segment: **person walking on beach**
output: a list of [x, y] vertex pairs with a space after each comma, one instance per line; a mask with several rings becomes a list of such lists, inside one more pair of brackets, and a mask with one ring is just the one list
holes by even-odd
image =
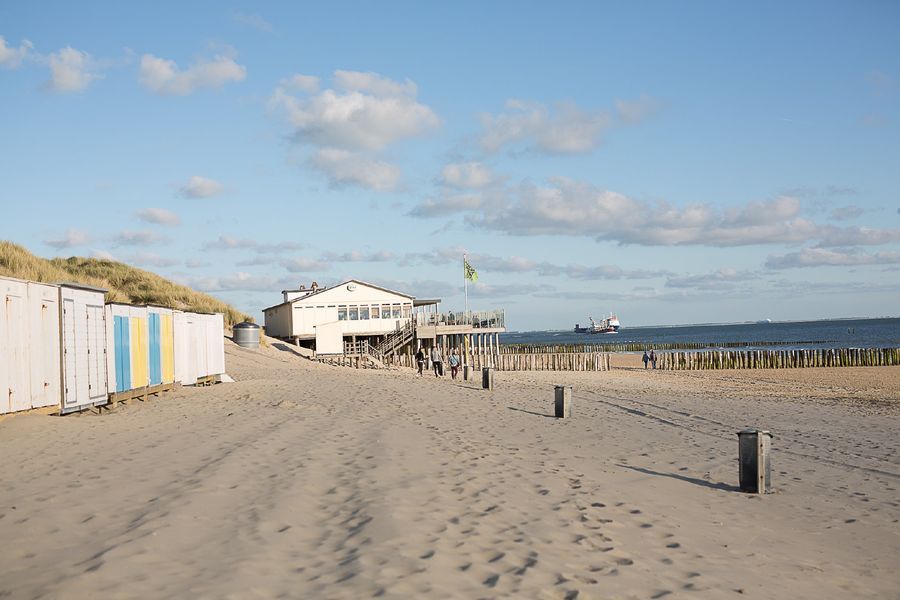
[[455, 348], [453, 348], [449, 357], [448, 360], [451, 372], [451, 377], [455, 380], [459, 369], [460, 359]]
[[657, 358], [654, 350], [651, 348], [649, 356], [649, 359], [652, 365], [652, 369], [656, 369], [656, 366]]
[[417, 374], [418, 378], [423, 376], [423, 371], [425, 364], [426, 360], [426, 356], [424, 348], [420, 347], [415, 356], [418, 370]]
[[434, 371], [436, 377], [441, 377], [443, 373], [443, 359], [439, 346], [434, 346], [431, 351], [431, 358], [432, 364]]
[[645, 369], [647, 369], [649, 360], [650, 360], [649, 356], [646, 350], [645, 349], [642, 359], [644, 366]]

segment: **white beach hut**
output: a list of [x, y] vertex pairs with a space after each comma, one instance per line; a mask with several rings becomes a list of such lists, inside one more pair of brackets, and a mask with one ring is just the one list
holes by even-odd
[[191, 378], [190, 373], [192, 372], [191, 365], [193, 362], [190, 351], [190, 344], [188, 326], [189, 313], [181, 311], [173, 310], [173, 317], [174, 349], [174, 359], [175, 363], [174, 368], [175, 382], [184, 385], [193, 385], [196, 381], [196, 377]]
[[104, 290], [78, 284], [60, 283], [60, 309], [62, 332], [62, 395], [61, 412], [66, 413], [106, 404], [108, 400], [106, 314], [104, 304]]
[[224, 315], [219, 313], [210, 314], [202, 315], [206, 325], [205, 330], [207, 349], [207, 371], [205, 375], [210, 376], [225, 374], [224, 341]]
[[56, 286], [4, 277], [0, 277], [0, 414], [56, 405], [60, 403], [60, 352], [59, 319], [59, 290]]

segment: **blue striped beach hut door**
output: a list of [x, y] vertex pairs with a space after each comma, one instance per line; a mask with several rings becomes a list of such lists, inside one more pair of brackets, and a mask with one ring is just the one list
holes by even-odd
[[161, 350], [160, 346], [161, 338], [160, 315], [157, 313], [149, 313], [149, 364], [150, 369], [149, 376], [151, 385], [158, 385], [162, 382], [161, 359]]
[[114, 316], [114, 340], [115, 344], [114, 351], [116, 375], [116, 392], [122, 392], [131, 389], [130, 346], [130, 330], [128, 317]]

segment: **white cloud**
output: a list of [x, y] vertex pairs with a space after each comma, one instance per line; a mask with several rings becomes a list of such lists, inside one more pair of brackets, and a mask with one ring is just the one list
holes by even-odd
[[83, 246], [91, 242], [91, 237], [88, 233], [81, 230], [73, 229], [68, 229], [61, 237], [48, 239], [44, 240], [44, 243], [52, 247], [59, 249]]
[[162, 208], [148, 208], [137, 211], [137, 215], [139, 219], [145, 222], [162, 225], [176, 226], [180, 224], [181, 220], [179, 216], [173, 212]]
[[284, 113], [293, 129], [293, 138], [298, 142], [317, 146], [357, 150], [380, 150], [397, 141], [422, 135], [438, 126], [441, 121], [429, 107], [416, 101], [416, 87], [410, 82], [398, 83], [371, 73], [336, 71], [334, 77], [339, 90], [327, 89], [312, 97], [302, 98], [290, 95], [285, 87], [277, 87], [269, 106]]
[[481, 163], [477, 162], [466, 162], [464, 163], [453, 163], [443, 166], [441, 177], [443, 183], [452, 187], [476, 189], [485, 187], [494, 182], [494, 176], [490, 169]]
[[530, 294], [548, 289], [545, 286], [521, 283], [505, 284], [489, 284], [482, 282], [477, 282], [469, 285], [468, 293], [470, 297], [496, 298]]
[[62, 93], [80, 92], [86, 89], [92, 81], [100, 77], [97, 71], [97, 65], [88, 53], [74, 49], [69, 46], [49, 55], [48, 62], [51, 72], [51, 79], [48, 83], [48, 87], [51, 91]]
[[211, 266], [212, 263], [206, 261], [194, 259], [189, 259], [185, 261], [185, 266], [192, 269], [197, 268], [201, 268]]
[[[609, 280], [658, 278], [672, 275], [667, 270], [627, 270], [615, 265], [595, 265], [591, 266], [576, 264], [561, 265], [547, 262], [540, 262], [520, 256], [498, 256], [480, 253], [468, 253], [468, 262], [481, 273], [517, 273], [534, 272], [542, 276], [562, 276], [582, 280]], [[466, 251], [461, 247], [447, 247], [425, 252], [409, 252], [397, 260], [400, 266], [445, 264], [459, 262]]]
[[280, 82], [281, 87], [288, 90], [308, 93], [312, 94], [319, 90], [320, 81], [319, 77], [308, 75], [296, 74], [288, 78], [284, 79]]
[[192, 176], [186, 183], [179, 188], [180, 194], [186, 198], [206, 198], [215, 196], [223, 191], [223, 186], [215, 180], [199, 176]]
[[333, 186], [354, 185], [377, 191], [393, 191], [397, 188], [401, 175], [400, 169], [394, 165], [359, 154], [335, 148], [323, 148], [312, 155], [309, 160], [310, 165], [326, 175]]
[[258, 254], [250, 258], [241, 260], [236, 262], [236, 266], [244, 267], [253, 266], [267, 266], [278, 263], [279, 260], [276, 256]]
[[4, 37], [0, 35], [0, 67], [7, 69], [15, 69], [19, 67], [27, 56], [29, 52], [33, 47], [32, 43], [27, 40], [23, 40], [20, 44], [18, 48], [8, 46]]
[[686, 275], [670, 276], [665, 283], [666, 287], [677, 288], [688, 288], [706, 290], [717, 290], [722, 291], [732, 289], [742, 283], [759, 278], [757, 273], [746, 271], [741, 271], [731, 268], [722, 268], [710, 273], [695, 275]]
[[238, 23], [249, 26], [263, 33], [272, 33], [274, 30], [274, 26], [260, 15], [255, 13], [247, 14], [249, 13], [236, 12], [233, 16], [233, 20]]
[[392, 252], [382, 250], [378, 251], [366, 253], [356, 251], [352, 251], [339, 254], [332, 252], [325, 252], [322, 256], [322, 261], [333, 262], [387, 262], [395, 259], [396, 257]]
[[298, 258], [284, 259], [279, 263], [291, 273], [319, 271], [326, 270], [331, 266], [326, 262], [319, 260], [302, 257]]
[[178, 278], [179, 282], [194, 289], [206, 292], [239, 291], [259, 291], [276, 292], [292, 284], [287, 280], [269, 276], [257, 276], [244, 272], [238, 272], [231, 275], [212, 277], [198, 277]]
[[900, 241], [900, 229], [882, 230], [859, 226], [841, 228], [830, 226], [824, 229], [824, 234], [819, 243], [818, 247], [832, 247], [868, 245], [881, 245]]
[[233, 250], [248, 249], [258, 253], [268, 253], [275, 254], [299, 250], [305, 248], [304, 243], [288, 241], [284, 242], [267, 243], [263, 244], [255, 240], [246, 238], [240, 239], [225, 235], [221, 235], [215, 240], [204, 243], [201, 247], [205, 250]]
[[832, 209], [831, 213], [831, 217], [833, 220], [842, 221], [856, 218], [862, 215], [865, 211], [860, 207], [851, 205], [849, 206], [837, 207]]
[[142, 266], [162, 268], [173, 266], [180, 263], [180, 261], [174, 259], [163, 257], [153, 253], [143, 252], [130, 256], [128, 260], [133, 264], [138, 266]]
[[152, 231], [139, 231], [125, 230], [117, 234], [113, 239], [113, 243], [118, 246], [127, 245], [131, 246], [140, 245], [150, 245], [157, 244], [170, 240], [168, 238]]
[[559, 235], [590, 236], [600, 241], [609, 240], [625, 244], [734, 246], [772, 243], [799, 242], [814, 238], [821, 230], [817, 225], [799, 216], [800, 204], [798, 200], [784, 197], [764, 202], [752, 202], [743, 207], [722, 210], [708, 204], [696, 203], [680, 208], [663, 201], [653, 203], [636, 200], [620, 194], [564, 178], [555, 178], [550, 186], [524, 185], [499, 209], [468, 215], [467, 220], [470, 224], [515, 235]]
[[487, 152], [496, 152], [508, 145], [522, 146], [528, 150], [552, 154], [573, 154], [590, 152], [599, 144], [600, 136], [612, 123], [608, 113], [601, 111], [584, 111], [572, 103], [560, 103], [552, 110], [542, 104], [517, 100], [508, 100], [504, 112], [498, 115], [482, 114], [480, 120], [484, 131], [480, 138], [481, 145]]
[[92, 251], [91, 257], [97, 259], [113, 261], [117, 261], [117, 258], [109, 252], [105, 250], [100, 249], [96, 249]]
[[402, 83], [391, 80], [376, 73], [339, 70], [335, 70], [333, 79], [336, 87], [344, 91], [352, 92], [357, 91], [370, 93], [375, 96], [386, 97], [415, 97], [418, 91], [416, 84], [408, 79]]
[[630, 101], [617, 100], [615, 104], [617, 115], [620, 121], [626, 124], [637, 124], [656, 114], [662, 108], [662, 103], [658, 100], [646, 95], [642, 95], [638, 99]]
[[220, 88], [227, 83], [242, 81], [246, 76], [246, 68], [235, 62], [233, 58], [219, 54], [211, 60], [199, 60], [185, 70], [180, 69], [174, 61], [159, 58], [151, 54], [144, 54], [141, 59], [139, 78], [141, 85], [160, 95], [187, 95], [204, 88]]
[[485, 205], [485, 198], [482, 194], [476, 193], [471, 193], [467, 194], [454, 194], [444, 195], [438, 198], [428, 198], [410, 210], [409, 214], [416, 217], [425, 218], [448, 215], [464, 212], [476, 211]]
[[826, 266], [850, 266], [873, 265], [896, 264], [900, 263], [900, 252], [879, 252], [870, 254], [858, 249], [843, 249], [833, 250], [822, 248], [806, 248], [801, 251], [779, 255], [771, 255], [767, 258], [766, 267], [773, 269], [781, 269]]
[[250, 239], [239, 239], [224, 235], [213, 241], [204, 243], [202, 248], [207, 250], [214, 249], [226, 249], [255, 248], [259, 245], [257, 241]]

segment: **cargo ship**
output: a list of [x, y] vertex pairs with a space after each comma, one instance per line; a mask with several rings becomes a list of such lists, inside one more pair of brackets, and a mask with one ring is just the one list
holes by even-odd
[[599, 324], [595, 322], [593, 318], [589, 316], [590, 325], [586, 327], [581, 327], [580, 324], [576, 324], [574, 330], [575, 333], [601, 334], [613, 334], [618, 333], [620, 326], [619, 320], [615, 314], [610, 313], [609, 317], [603, 319]]

